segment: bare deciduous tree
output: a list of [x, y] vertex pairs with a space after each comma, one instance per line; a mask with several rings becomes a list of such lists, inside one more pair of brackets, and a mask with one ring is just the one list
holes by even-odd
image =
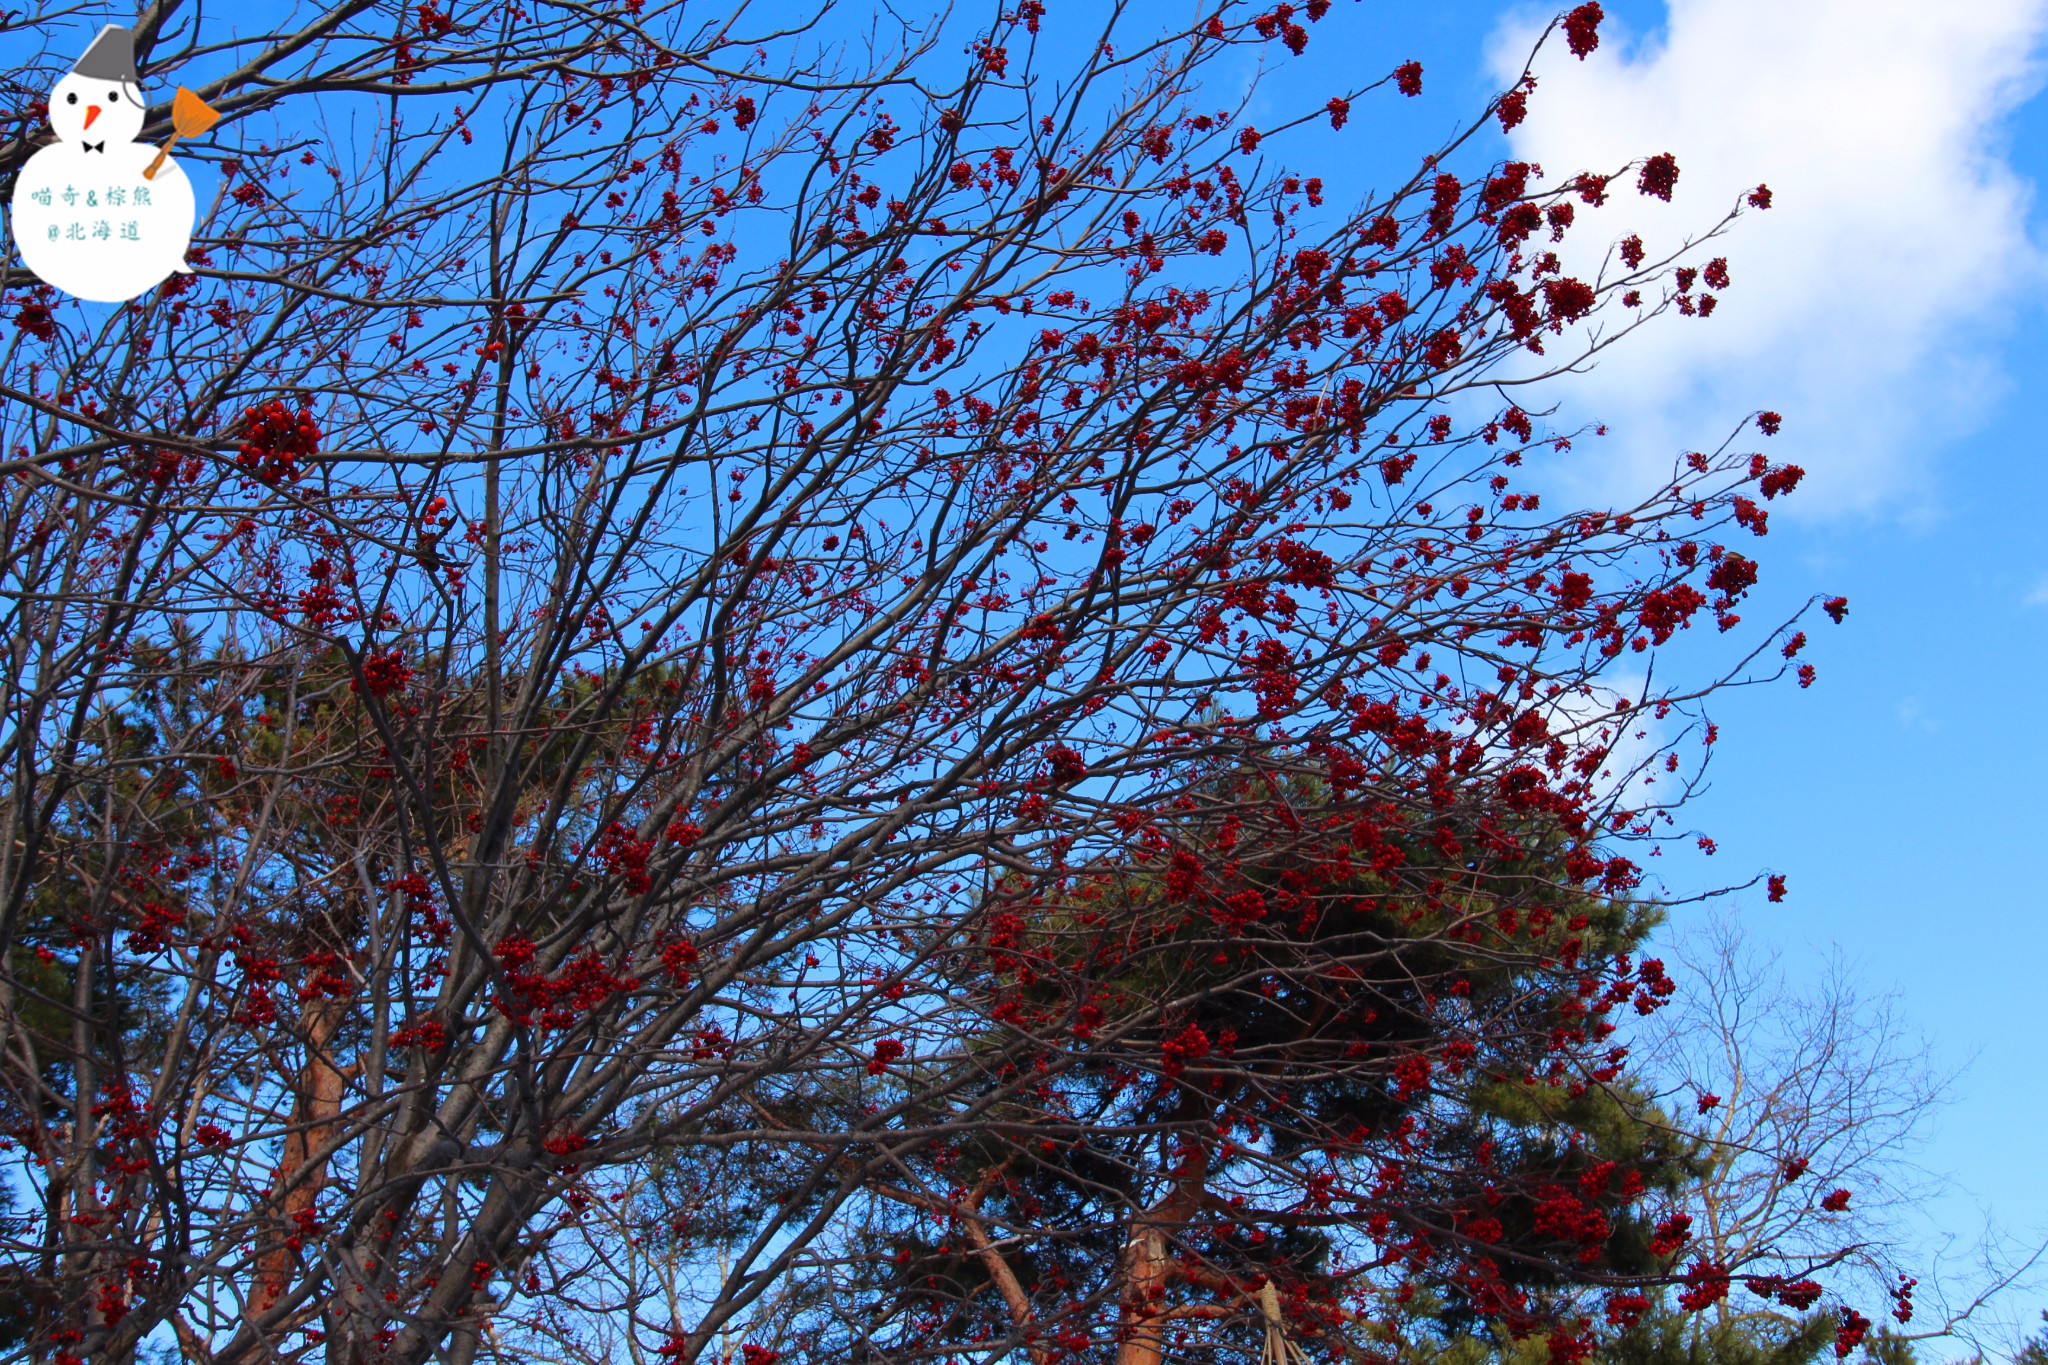
[[1734, 919], [1722, 915], [1681, 936], [1673, 948], [1680, 987], [1672, 1007], [1651, 1019], [1640, 1065], [1673, 1087], [1666, 1099], [1686, 1131], [1702, 1141], [1702, 1174], [1692, 1197], [1698, 1254], [1715, 1263], [1755, 1265], [1759, 1290], [1802, 1309], [1818, 1296], [1772, 1288], [1790, 1270], [1852, 1261], [1872, 1277], [1880, 1291], [1898, 1290], [1903, 1278], [1895, 1253], [1896, 1212], [1912, 1206], [1934, 1178], [1912, 1163], [1927, 1117], [1942, 1101], [1950, 1081], [1902, 1019], [1895, 998], [1861, 992], [1839, 957], [1812, 981], [1795, 986], [1778, 957], [1747, 941]]
[[1839, 954], [1812, 977], [1793, 978], [1778, 953], [1757, 946], [1733, 916], [1722, 913], [1684, 931], [1673, 942], [1675, 1006], [1647, 1020], [1637, 1058], [1640, 1071], [1672, 1087], [1661, 1099], [1679, 1131], [1697, 1143], [1697, 1176], [1686, 1196], [1695, 1238], [1690, 1253], [1707, 1267], [1751, 1266], [1738, 1281], [1748, 1292], [1715, 1303], [1711, 1320], [1720, 1327], [1774, 1323], [1782, 1331], [1824, 1298], [1816, 1272], [1831, 1267], [1827, 1295], [1856, 1341], [1871, 1328], [1854, 1304], [1882, 1302], [1888, 1313], [1878, 1326], [1891, 1343], [1980, 1336], [1982, 1310], [2030, 1276], [2042, 1253], [1986, 1228], [1970, 1239], [1972, 1265], [1922, 1286], [1927, 1231], [1912, 1215], [1944, 1191], [1945, 1179], [1915, 1161], [1929, 1121], [1946, 1101], [1956, 1075], [1938, 1065], [1926, 1041], [1906, 1022], [1896, 995], [1863, 990]]
[[[1232, 1142], [1187, 1016], [1294, 990], [1309, 1013], [1236, 1068], [1226, 1116], [1327, 1150], [1328, 1171], [1239, 1133], [1272, 1220], [1300, 1202], [1377, 1257], [1353, 1281], [1436, 1280], [1536, 1331], [1554, 1306], [1509, 1284], [1521, 1272], [1597, 1293], [1662, 1273], [1594, 1233], [1635, 1206], [1626, 1184], [1526, 1207], [1527, 1245], [1499, 1254], [1483, 1219], [1485, 1137], [1452, 1112], [1477, 1079], [1576, 1098], [1611, 1072], [1603, 1015], [1657, 984], [1624, 961], [1627, 933], [1575, 938], [1575, 897], [1625, 919], [1639, 871], [1624, 855], [1688, 789], [1675, 744], [1719, 679], [1615, 693], [1607, 679], [1705, 618], [1730, 628], [1757, 566], [1718, 537], [1754, 532], [1799, 475], [1729, 441], [1630, 508], [1544, 509], [1539, 462], [1564, 441], [1510, 399], [1663, 313], [1706, 314], [1727, 267], [1646, 260], [1633, 238], [1581, 281], [1547, 247], [1607, 193], [1670, 194], [1672, 158], [1564, 181], [1481, 159], [1469, 130], [1389, 190], [1346, 204], [1277, 155], [1310, 118], [1338, 128], [1420, 84], [1412, 65], [1257, 128], [1203, 82], [1226, 54], [1299, 52], [1326, 8], [1239, 9], [1160, 31], [1115, 6], [1054, 21], [1033, 0], [990, 18], [953, 57], [943, 24], [865, 47], [834, 16], [697, 18], [665, 1], [333, 5], [273, 31], [166, 0], [136, 21], [145, 70], [185, 79], [227, 116], [202, 144], [221, 180], [186, 276], [128, 307], [89, 310], [9, 274], [0, 608], [5, 610], [0, 1081], [30, 1203], [3, 1244], [38, 1359], [119, 1361], [167, 1331], [198, 1361], [469, 1362], [583, 1297], [616, 1310], [603, 1349], [703, 1360], [810, 1294], [817, 1350], [915, 1359], [1034, 1342], [1040, 1308], [1001, 1269], [1013, 1238], [1056, 1232], [998, 1152], [963, 1190], [931, 1190], [957, 1152], [1077, 1138], [1057, 1104], [1099, 1083], [1168, 1110], [1102, 1115], [1151, 1152]], [[1155, 1161], [1104, 1204], [1089, 1235], [1137, 1247], [1062, 1307], [1068, 1354], [1159, 1355], [1164, 1308], [1137, 1280], [1201, 1287], [1183, 1225], [1213, 1194]], [[968, 1348], [853, 1300], [908, 1211], [955, 1227], [1007, 1314]], [[1231, 819], [1331, 871], [1301, 895], [1374, 900], [1373, 925], [1324, 942], [1293, 906], [1255, 930]], [[1162, 977], [1130, 977], [1044, 917], [1113, 882]], [[683, 1270], [654, 1297], [596, 1204], [632, 1200], [654, 1173]], [[1344, 1130], [1298, 1087], [1329, 1067], [1384, 1096], [1385, 1125]], [[1248, 1256], [1205, 1286], [1242, 1316], [1247, 1294], [1313, 1260]], [[38, 89], [58, 16], [18, 20], [10, 89]], [[1402, 1046], [1369, 1036], [1359, 971], [1386, 965]], [[1747, 634], [1726, 678], [1773, 672], [1804, 640]], [[1266, 968], [1181, 972], [1217, 938], [1265, 944]], [[1641, 753], [1626, 785], [1602, 777], [1643, 714], [1673, 746]], [[1118, 993], [1114, 1025], [1093, 1046], [1073, 1028], [1096, 988]], [[1458, 985], [1483, 967], [1517, 986], [1464, 1014]], [[1570, 1105], [1525, 1128], [1570, 1146]], [[1195, 918], [1163, 929], [1152, 880]], [[1585, 5], [1564, 26], [1575, 49], [1597, 40]], [[1415, 1145], [1403, 1117], [1470, 1142]], [[1519, 118], [1521, 87], [1485, 112]]]

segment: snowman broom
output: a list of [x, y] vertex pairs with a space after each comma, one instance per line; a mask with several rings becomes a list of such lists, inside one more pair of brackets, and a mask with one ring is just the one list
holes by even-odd
[[173, 134], [142, 174], [145, 179], [153, 180], [169, 156], [172, 148], [181, 138], [203, 136], [219, 119], [221, 115], [195, 93], [180, 85], [175, 94], [172, 107]]

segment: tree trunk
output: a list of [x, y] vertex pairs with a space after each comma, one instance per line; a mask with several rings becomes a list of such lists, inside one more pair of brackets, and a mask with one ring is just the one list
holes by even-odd
[[308, 1002], [301, 1020], [307, 1058], [298, 1075], [292, 1128], [285, 1138], [277, 1179], [279, 1227], [275, 1244], [259, 1255], [250, 1305], [252, 1313], [263, 1313], [279, 1302], [289, 1287], [299, 1242], [309, 1233], [312, 1215], [327, 1178], [324, 1148], [331, 1138], [345, 1085], [357, 1068], [337, 1066], [330, 1047], [344, 1013], [343, 1002], [327, 997]]

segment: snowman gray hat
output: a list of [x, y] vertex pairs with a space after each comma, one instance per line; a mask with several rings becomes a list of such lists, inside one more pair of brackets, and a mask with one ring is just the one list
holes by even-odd
[[89, 78], [120, 81], [139, 86], [140, 80], [135, 63], [132, 30], [108, 24], [100, 32], [86, 51], [74, 64], [72, 72]]

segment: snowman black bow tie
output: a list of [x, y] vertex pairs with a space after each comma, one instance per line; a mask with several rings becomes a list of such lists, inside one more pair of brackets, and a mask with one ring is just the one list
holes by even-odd
[[87, 152], [97, 152], [104, 153], [106, 144], [104, 140], [98, 143], [82, 143], [83, 150]]

